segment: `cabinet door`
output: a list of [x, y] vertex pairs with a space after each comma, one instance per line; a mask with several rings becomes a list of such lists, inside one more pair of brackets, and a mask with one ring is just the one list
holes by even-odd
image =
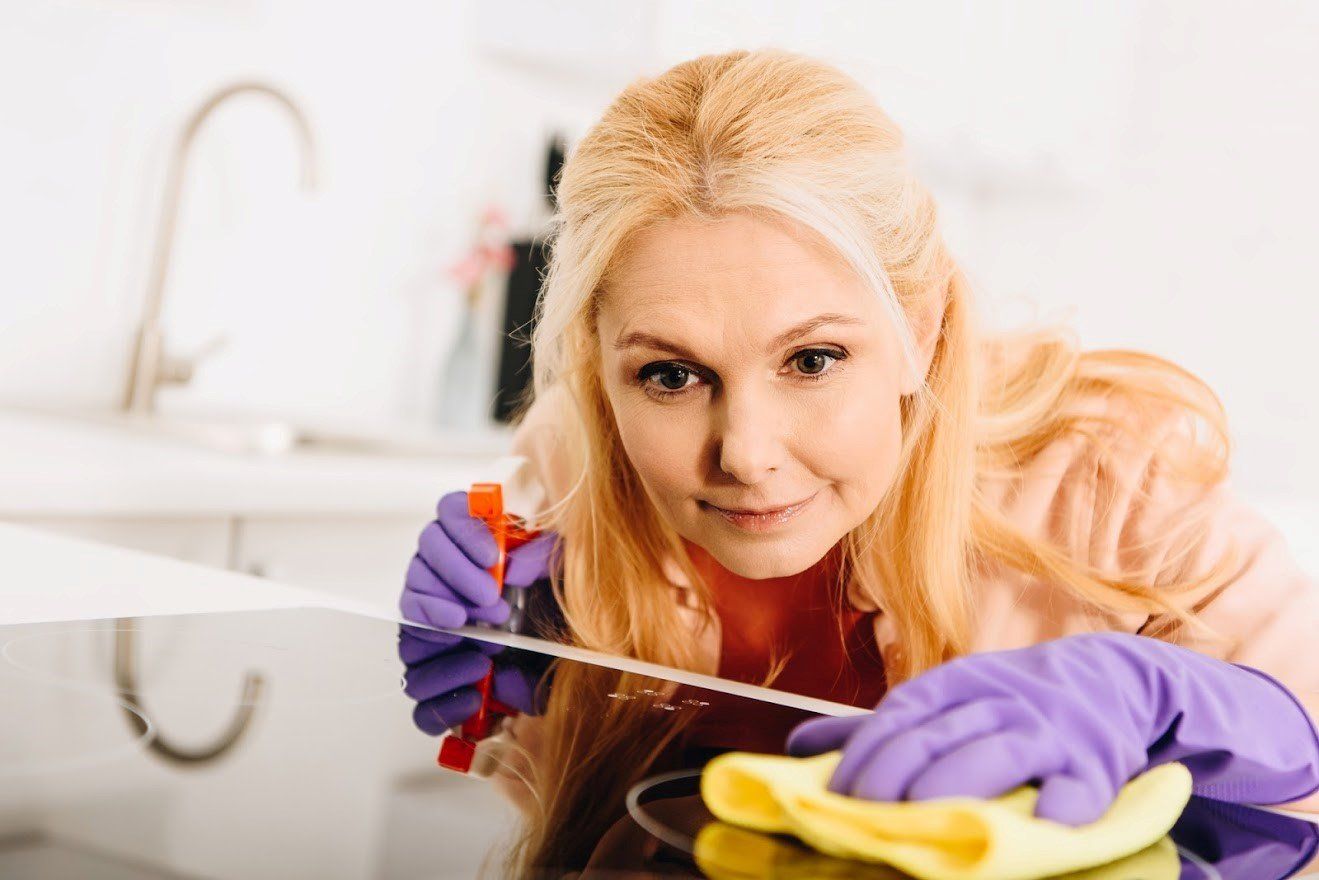
[[116, 517], [94, 516], [28, 516], [5, 518], [10, 522], [74, 537], [220, 568], [229, 568], [231, 561], [232, 521], [225, 517], [150, 517], [132, 516]]
[[364, 601], [393, 614], [411, 556], [415, 553], [419, 534], [429, 521], [421, 517], [403, 516], [335, 517], [319, 518], [244, 517], [236, 521], [236, 570], [290, 584], [316, 589], [350, 599]]

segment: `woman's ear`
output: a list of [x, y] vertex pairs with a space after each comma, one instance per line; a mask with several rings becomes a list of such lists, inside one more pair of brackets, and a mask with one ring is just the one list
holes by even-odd
[[924, 381], [928, 374], [942, 329], [944, 313], [947, 300], [946, 296], [931, 296], [927, 305], [919, 312], [913, 315], [912, 328], [919, 376], [912, 376], [909, 372], [905, 372], [900, 383], [902, 396], [913, 394]]

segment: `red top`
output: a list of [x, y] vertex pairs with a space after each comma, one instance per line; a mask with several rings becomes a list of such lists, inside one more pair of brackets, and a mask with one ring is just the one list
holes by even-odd
[[[731, 573], [701, 547], [683, 539], [694, 564], [712, 589], [715, 609], [721, 624], [720, 677], [760, 685], [776, 657], [787, 656], [786, 664], [769, 688], [870, 708], [876, 705], [886, 690], [883, 661], [874, 639], [873, 613], [850, 609], [842, 595], [837, 576], [842, 559], [841, 545], [836, 545], [825, 557], [798, 575], [757, 580]], [[810, 714], [769, 703], [752, 703], [739, 697], [718, 704], [715, 700], [689, 732], [690, 744], [780, 753], [788, 730]]]

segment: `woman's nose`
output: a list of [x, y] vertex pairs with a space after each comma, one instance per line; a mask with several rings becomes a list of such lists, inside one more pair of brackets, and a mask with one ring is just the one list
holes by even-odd
[[781, 466], [784, 453], [788, 418], [768, 401], [745, 394], [735, 395], [725, 395], [724, 405], [721, 409], [716, 430], [719, 447], [719, 459], [722, 470], [746, 485], [761, 483], [769, 472]]

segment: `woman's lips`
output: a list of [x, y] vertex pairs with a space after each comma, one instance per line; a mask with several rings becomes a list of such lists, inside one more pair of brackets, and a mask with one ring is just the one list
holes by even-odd
[[786, 523], [798, 515], [818, 495], [818, 491], [801, 502], [764, 513], [754, 514], [732, 512], [705, 502], [706, 506], [729, 522], [745, 530], [760, 532], [772, 530]]

